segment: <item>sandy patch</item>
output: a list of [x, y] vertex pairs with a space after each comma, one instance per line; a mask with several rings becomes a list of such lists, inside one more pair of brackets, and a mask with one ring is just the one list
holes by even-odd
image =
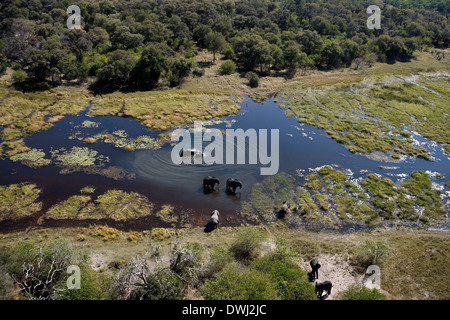
[[[343, 257], [338, 255], [321, 254], [314, 258], [321, 264], [321, 268], [319, 270], [319, 277], [318, 282], [331, 281], [332, 285], [331, 295], [325, 299], [329, 300], [336, 300], [338, 292], [345, 291], [353, 283], [362, 281], [362, 276], [354, 274], [353, 268], [350, 265], [347, 259]], [[302, 267], [309, 272], [312, 270], [308, 261], [302, 261]]]

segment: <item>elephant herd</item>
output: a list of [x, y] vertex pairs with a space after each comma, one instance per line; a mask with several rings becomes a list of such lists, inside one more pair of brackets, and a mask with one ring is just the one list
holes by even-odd
[[[208, 176], [203, 179], [203, 189], [205, 194], [215, 192], [219, 190], [220, 182], [218, 178], [212, 176]], [[225, 192], [229, 195], [236, 195], [237, 188], [242, 189], [243, 185], [238, 179], [229, 178], [226, 182], [226, 187]], [[210, 219], [208, 223], [205, 227], [205, 232], [210, 232], [217, 228], [219, 224], [219, 216], [220, 214], [218, 210], [214, 210], [211, 214]], [[216, 185], [218, 186], [216, 191]]]
[[[203, 179], [203, 188], [205, 193], [211, 193], [217, 191], [216, 189], [216, 185], [220, 186], [220, 182], [218, 178], [212, 176], [208, 176]], [[236, 192], [237, 188], [242, 189], [242, 184], [239, 180], [230, 178], [226, 180], [226, 193], [230, 195], [236, 195]]]
[[[315, 282], [315, 292], [319, 299], [325, 299], [331, 294], [332, 284], [330, 281], [319, 282]], [[318, 261], [314, 259], [310, 261], [310, 264], [312, 271], [308, 273], [309, 281], [313, 282], [318, 279], [318, 271], [321, 266], [318, 262]], [[326, 291], [326, 295], [324, 297], [323, 292]]]

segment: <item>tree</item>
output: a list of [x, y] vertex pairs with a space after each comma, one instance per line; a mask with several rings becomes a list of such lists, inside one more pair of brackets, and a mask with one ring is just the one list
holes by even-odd
[[155, 86], [158, 82], [163, 72], [167, 71], [168, 67], [168, 62], [163, 52], [159, 48], [154, 45], [148, 45], [143, 51], [140, 59], [137, 63], [133, 71], [133, 81], [138, 84], [141, 85]]
[[216, 52], [220, 52], [221, 51], [225, 48], [226, 42], [226, 41], [223, 35], [217, 32], [212, 32], [208, 33], [205, 39], [205, 43], [208, 49], [209, 50], [213, 52], [213, 62], [217, 61], [216, 60]]
[[3, 51], [0, 50], [0, 75], [4, 74], [7, 68], [8, 64], [8, 62], [6, 57], [3, 52]]
[[192, 62], [189, 61], [181, 57], [176, 57], [172, 62], [170, 68], [170, 76], [169, 78], [171, 86], [175, 86], [179, 85], [182, 81], [183, 79], [189, 75], [192, 68]]
[[271, 46], [267, 41], [262, 39], [259, 35], [252, 33], [244, 34], [244, 35], [236, 41], [235, 46], [235, 51], [238, 57], [238, 60], [243, 63], [244, 67], [249, 71], [253, 70], [256, 66], [260, 66], [260, 70], [262, 73], [264, 66], [270, 66], [274, 61], [274, 60], [271, 54]]
[[67, 54], [67, 53], [62, 47], [61, 43], [55, 38], [50, 38], [50, 39], [42, 41], [39, 48], [30, 48], [27, 52], [24, 59], [24, 66], [29, 76], [38, 81], [45, 81], [50, 75], [53, 82], [61, 76], [62, 72], [62, 68], [61, 63], [63, 59]]
[[205, 48], [207, 47], [206, 42], [206, 38], [209, 33], [213, 31], [211, 29], [209, 26], [205, 25], [200, 25], [195, 28], [193, 34], [193, 40], [197, 42], [197, 45], [201, 48]]
[[114, 84], [121, 85], [128, 83], [130, 79], [130, 75], [135, 63], [135, 59], [129, 52], [122, 50], [117, 50], [108, 54], [108, 59], [105, 65], [101, 67], [98, 71], [97, 75], [100, 82], [109, 82]]
[[305, 30], [300, 32], [296, 35], [296, 41], [302, 46], [302, 50], [309, 55], [319, 53], [323, 45], [323, 42], [320, 36], [316, 31]]
[[343, 55], [342, 49], [339, 45], [336, 40], [327, 40], [324, 44], [323, 48], [320, 55], [320, 62], [322, 66], [328, 69], [336, 68], [340, 66], [341, 61], [342, 53]]
[[7, 58], [12, 62], [22, 62], [25, 56], [28, 49], [36, 43], [36, 40], [32, 28], [28, 25], [28, 21], [20, 18], [14, 20], [8, 33], [5, 40], [5, 44], [3, 50]]

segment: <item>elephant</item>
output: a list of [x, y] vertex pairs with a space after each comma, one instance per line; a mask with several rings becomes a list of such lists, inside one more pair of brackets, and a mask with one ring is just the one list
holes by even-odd
[[212, 176], [208, 176], [203, 179], [203, 184], [204, 192], [206, 193], [210, 193], [215, 191], [215, 184], [220, 185], [220, 182], [218, 178]]
[[218, 228], [219, 222], [219, 216], [220, 214], [218, 210], [214, 210], [211, 214], [211, 215], [210, 219], [208, 223], [205, 227], [204, 232], [209, 233], [207, 232], [212, 232], [213, 230]]
[[281, 207], [281, 208], [278, 213], [279, 215], [279, 217], [284, 217], [287, 213], [290, 208], [291, 205], [290, 204], [288, 201], [284, 201], [282, 206]]
[[179, 157], [184, 157], [186, 154], [186, 156], [191, 155], [189, 156], [194, 157], [200, 155], [203, 157], [203, 152], [195, 149], [188, 149], [186, 150], [182, 149], [179, 154], [181, 156]]
[[323, 293], [323, 291], [326, 291], [328, 296], [331, 294], [332, 284], [330, 281], [323, 281], [325, 282], [317, 283], [316, 281], [315, 286], [315, 292], [319, 299], [322, 299]]
[[236, 189], [238, 188], [242, 189], [242, 184], [239, 180], [230, 178], [227, 180], [226, 187], [226, 193], [230, 195], [236, 195]]
[[310, 265], [312, 269], [311, 273], [311, 277], [313, 280], [318, 279], [318, 270], [321, 266], [318, 262], [318, 261], [314, 259], [310, 261]]

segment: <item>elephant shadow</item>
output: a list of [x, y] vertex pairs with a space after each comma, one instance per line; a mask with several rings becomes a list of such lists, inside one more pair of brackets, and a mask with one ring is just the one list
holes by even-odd
[[209, 221], [206, 225], [204, 229], [205, 234], [206, 233], [209, 233], [215, 230], [218, 227], [211, 221]]
[[287, 213], [281, 210], [277, 212], [276, 213], [276, 218], [280, 220], [284, 218], [285, 218], [286, 214]]
[[228, 197], [233, 199], [234, 200], [240, 200], [242, 196], [241, 192], [240, 191], [238, 192], [232, 193], [234, 192], [227, 191], [225, 188], [224, 192]]
[[219, 194], [219, 190], [214, 190], [204, 189], [203, 186], [199, 188], [197, 192], [200, 193], [202, 193], [209, 196], [213, 197], [217, 197]]

